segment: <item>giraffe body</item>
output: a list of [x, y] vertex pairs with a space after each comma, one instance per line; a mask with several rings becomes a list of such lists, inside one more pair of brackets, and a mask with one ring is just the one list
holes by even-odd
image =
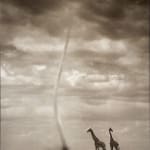
[[120, 148], [118, 142], [113, 139], [111, 131], [112, 133], [113, 131], [110, 127], [109, 131], [110, 137], [110, 149], [113, 150], [114, 147], [116, 150], [120, 150]]
[[94, 133], [94, 132], [91, 128], [86, 131], [89, 132], [90, 132], [93, 140], [94, 140], [95, 148], [95, 150], [100, 150], [101, 147], [102, 150], [106, 150], [106, 148], [105, 143], [99, 140]]

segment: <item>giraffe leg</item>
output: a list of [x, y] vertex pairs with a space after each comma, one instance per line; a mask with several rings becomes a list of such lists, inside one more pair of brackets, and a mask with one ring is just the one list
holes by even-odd
[[118, 145], [117, 150], [120, 150], [120, 147]]
[[95, 150], [97, 150], [97, 146], [95, 144]]
[[110, 149], [113, 150], [113, 146], [111, 144]]
[[105, 145], [103, 148], [102, 146], [102, 150], [106, 150], [106, 149]]
[[115, 146], [115, 149], [118, 150], [120, 149], [119, 146]]

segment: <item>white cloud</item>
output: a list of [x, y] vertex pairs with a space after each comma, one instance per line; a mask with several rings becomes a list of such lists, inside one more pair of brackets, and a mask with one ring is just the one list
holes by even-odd
[[91, 41], [85, 41], [87, 42], [82, 41], [82, 42], [77, 40], [75, 45], [75, 43], [71, 44], [75, 46], [74, 47], [78, 48], [79, 49], [83, 48], [84, 49], [89, 49], [93, 51], [96, 51], [102, 53], [114, 53], [112, 54], [117, 53], [122, 54], [126, 53], [127, 49], [125, 41], [115, 41], [110, 39], [104, 38], [100, 38], [102, 39], [99, 39]]
[[11, 72], [7, 70], [7, 69], [2, 66], [1, 67], [1, 82], [2, 84], [6, 84], [13, 83], [15, 79], [14, 73], [11, 71]]
[[1, 76], [2, 78], [6, 78], [8, 76], [6, 72], [3, 68], [2, 66], [1, 68]]
[[87, 74], [87, 73], [76, 70], [72, 70], [71, 72], [64, 72], [64, 77], [65, 79], [71, 86], [76, 87], [80, 87], [84, 88], [93, 89], [98, 90], [96, 89], [105, 90], [123, 90], [123, 89], [128, 87], [129, 85], [129, 84], [125, 79], [125, 75], [123, 74], [99, 74], [95, 73], [91, 74]]
[[46, 65], [33, 65], [33, 69], [37, 70], [38, 71], [42, 71], [46, 69], [47, 68]]
[[93, 75], [91, 76], [96, 77], [94, 82], [94, 77], [93, 79], [89, 76], [91, 78], [87, 78], [90, 80], [88, 81], [93, 81], [92, 84], [93, 82], [93, 87], [95, 88], [102, 89], [107, 90], [105, 89], [110, 89], [119, 90], [125, 88], [127, 86], [128, 86], [126, 81], [125, 83], [125, 78], [123, 74], [111, 74], [107, 75], [108, 74], [104, 75], [99, 75], [93, 76]]
[[97, 81], [95, 80], [100, 81], [108, 81], [108, 76], [103, 74], [91, 74], [87, 75], [86, 79], [92, 81]]
[[13, 84], [17, 85], [24, 84], [31, 84], [31, 83], [35, 85], [39, 85], [42, 84], [42, 83], [41, 79], [36, 78], [38, 77], [32, 76], [27, 76], [20, 74], [16, 74], [11, 71], [7, 71], [7, 69], [3, 67], [1, 67], [1, 72], [2, 84]]
[[24, 36], [26, 37], [16, 37], [11, 43], [16, 46], [19, 50], [22, 50], [32, 52], [39, 51], [37, 52], [50, 51], [62, 51], [64, 47], [64, 41], [60, 40], [59, 38], [55, 38], [44, 36], [41, 37], [43, 38], [28, 36]]
[[86, 73], [82, 73], [77, 70], [73, 70], [70, 72], [64, 72], [65, 79], [66, 79], [71, 86], [75, 86], [81, 78], [86, 76]]

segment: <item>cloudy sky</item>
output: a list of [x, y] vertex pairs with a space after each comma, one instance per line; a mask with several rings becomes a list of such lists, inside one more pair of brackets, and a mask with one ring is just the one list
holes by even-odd
[[146, 0], [4, 0], [0, 2], [0, 33], [1, 77], [1, 136], [2, 150], [58, 150], [61, 144], [56, 127], [53, 110], [53, 101], [54, 85], [59, 62], [62, 54], [66, 38], [66, 32], [71, 25], [71, 36], [60, 84], [59, 89], [59, 110], [61, 114], [64, 129], [68, 144], [71, 150], [90, 150], [94, 149], [94, 145], [90, 135], [86, 133], [87, 128], [92, 127], [99, 138], [106, 143], [107, 149], [109, 149], [109, 140], [108, 127], [114, 128], [114, 137], [120, 144], [121, 150], [147, 150], [149, 146], [149, 81], [148, 77], [149, 71], [148, 44], [148, 9]]

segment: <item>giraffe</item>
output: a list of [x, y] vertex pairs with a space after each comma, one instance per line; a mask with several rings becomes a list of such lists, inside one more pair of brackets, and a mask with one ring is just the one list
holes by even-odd
[[100, 150], [98, 149], [102, 148], [102, 150], [106, 150], [106, 148], [105, 143], [99, 140], [94, 133], [94, 131], [90, 128], [86, 131], [89, 132], [90, 132], [95, 144], [95, 150]]
[[110, 146], [111, 150], [113, 150], [114, 147], [116, 150], [120, 150], [118, 142], [113, 139], [111, 131], [112, 132], [114, 131], [110, 128], [109, 127], [110, 140]]

